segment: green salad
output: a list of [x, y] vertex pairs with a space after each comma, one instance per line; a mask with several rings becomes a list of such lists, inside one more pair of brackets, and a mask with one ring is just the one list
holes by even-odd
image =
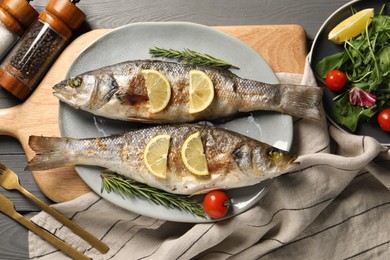
[[374, 17], [371, 24], [367, 26], [357, 37], [344, 41], [344, 51], [326, 57], [318, 63], [316, 69], [319, 76], [326, 78], [329, 71], [338, 70], [344, 72], [348, 80], [346, 84], [342, 89], [337, 91], [337, 95], [334, 99], [335, 105], [330, 112], [333, 119], [354, 133], [357, 127], [360, 122], [366, 122], [372, 120], [377, 113], [386, 108], [390, 107], [390, 44], [390, 16], [383, 15], [383, 7], [379, 14]]

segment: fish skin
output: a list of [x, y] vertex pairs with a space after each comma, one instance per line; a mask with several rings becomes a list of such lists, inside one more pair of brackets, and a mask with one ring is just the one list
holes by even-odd
[[[322, 115], [320, 111], [322, 96], [322, 89], [317, 87], [283, 84], [269, 84], [241, 78], [228, 70], [208, 66], [194, 65], [154, 60], [135, 60], [116, 64], [81, 74], [75, 77], [62, 81], [54, 86], [54, 95], [64, 102], [75, 108], [84, 110], [96, 115], [119, 120], [149, 123], [185, 123], [203, 120], [211, 120], [234, 117], [242, 113], [260, 110], [269, 110], [304, 118], [321, 120]], [[214, 85], [215, 95], [213, 102], [203, 111], [192, 114], [188, 113], [189, 87], [189, 71], [195, 69], [203, 71], [211, 78]], [[142, 69], [155, 69], [165, 75], [170, 83], [172, 92], [171, 99], [166, 108], [158, 113], [150, 113], [149, 108], [149, 100], [145, 84], [145, 80], [141, 72]], [[71, 87], [68, 83], [76, 80], [80, 82], [78, 87]]]
[[[115, 136], [81, 139], [35, 136], [30, 137], [29, 144], [36, 154], [34, 158], [28, 163], [26, 170], [45, 170], [64, 166], [77, 165], [85, 165], [98, 166], [108, 169], [126, 177], [153, 187], [173, 193], [190, 195], [204, 193], [214, 189], [228, 189], [253, 185], [267, 179], [273, 178], [296, 168], [300, 164], [296, 161], [296, 157], [269, 145], [231, 131], [216, 127], [195, 125], [176, 125], [159, 126], [129, 131], [122, 135]], [[165, 179], [157, 177], [147, 171], [143, 157], [145, 147], [152, 138], [160, 134], [167, 134], [171, 136], [167, 165], [167, 175]], [[201, 137], [208, 166], [209, 176], [198, 176], [191, 173], [185, 166], [181, 159], [181, 148], [187, 137], [195, 132], [199, 132]]]

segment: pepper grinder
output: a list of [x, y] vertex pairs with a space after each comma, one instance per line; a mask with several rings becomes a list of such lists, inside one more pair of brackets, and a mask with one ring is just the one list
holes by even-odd
[[38, 19], [32, 24], [1, 65], [0, 70], [0, 85], [21, 100], [26, 99], [29, 94], [34, 90], [37, 84], [46, 72], [72, 36], [74, 30], [76, 30], [85, 21], [85, 15], [75, 4], [79, 1], [59, 0], [50, 0], [47, 5], [45, 11], [39, 14]]
[[12, 47], [20, 38], [26, 30], [38, 16], [38, 12], [31, 6], [27, 0], [2, 0], [0, 3], [0, 60], [2, 60]]

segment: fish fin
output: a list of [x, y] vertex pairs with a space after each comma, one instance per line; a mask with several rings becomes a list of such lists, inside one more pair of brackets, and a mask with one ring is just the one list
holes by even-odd
[[64, 152], [64, 146], [66, 139], [58, 137], [31, 136], [30, 136], [29, 141], [29, 145], [36, 154], [28, 163], [25, 169], [27, 171], [45, 170], [50, 169], [56, 168], [68, 165], [68, 160]]
[[101, 169], [101, 174], [105, 174], [118, 175], [118, 173], [109, 169], [105, 168]]
[[323, 90], [321, 87], [313, 86], [290, 84], [272, 84], [246, 79], [236, 78], [236, 88], [235, 92], [241, 97], [242, 103], [238, 110], [241, 112], [251, 112], [255, 110], [267, 110], [274, 111], [302, 118], [319, 120], [323, 118], [322, 103]]
[[162, 124], [162, 120], [161, 122], [158, 120], [143, 118], [132, 117], [128, 117], [127, 120], [132, 122], [148, 124]]
[[284, 86], [291, 89], [291, 91], [287, 90], [284, 93], [283, 98], [285, 98], [282, 108], [284, 112], [293, 116], [309, 119], [320, 120], [322, 119], [322, 114], [321, 107], [322, 101], [323, 89], [319, 87], [298, 85], [287, 85], [282, 84], [281, 86]]
[[200, 195], [204, 195], [209, 192], [216, 190], [221, 190], [221, 188], [207, 188], [209, 189], [205, 189], [197, 191], [187, 195], [187, 196], [192, 197], [198, 196]]

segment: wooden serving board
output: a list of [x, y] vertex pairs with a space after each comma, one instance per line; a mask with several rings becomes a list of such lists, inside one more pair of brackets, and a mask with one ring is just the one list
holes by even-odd
[[[13, 136], [20, 141], [25, 151], [28, 161], [35, 155], [28, 145], [28, 139], [30, 135], [59, 136], [58, 117], [58, 99], [52, 95], [52, 86], [65, 78], [66, 73], [69, 67], [81, 51], [93, 41], [110, 31], [109, 29], [101, 29], [91, 31], [75, 39], [62, 53], [33, 93], [24, 103], [17, 106], [5, 109], [0, 109], [0, 134]], [[234, 26], [214, 27], [218, 30], [225, 32], [238, 38], [250, 46], [265, 58], [275, 72], [303, 73], [306, 54], [306, 36], [302, 27], [295, 25], [271, 25], [267, 26]], [[56, 202], [63, 202], [76, 198], [90, 190], [77, 174], [72, 166], [46, 171], [34, 171], [33, 175], [39, 187], [47, 197]]]

